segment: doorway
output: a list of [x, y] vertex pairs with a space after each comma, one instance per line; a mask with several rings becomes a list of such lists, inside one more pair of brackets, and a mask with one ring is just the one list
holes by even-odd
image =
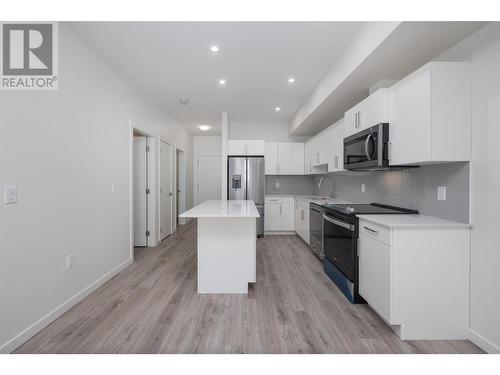
[[156, 148], [156, 138], [142, 130], [133, 126], [130, 121], [129, 166], [129, 174], [130, 178], [129, 183], [130, 225], [130, 250], [131, 258], [134, 259], [134, 247], [152, 247], [156, 246], [156, 226], [157, 220], [155, 215], [157, 214], [155, 195], [156, 167], [157, 163], [154, 156]]
[[177, 148], [176, 153], [176, 210], [176, 225], [184, 225], [186, 222], [184, 218], [179, 218], [179, 215], [185, 211], [186, 181], [185, 154], [183, 150]]
[[196, 204], [199, 204], [207, 200], [219, 200], [221, 196], [221, 156], [210, 156], [198, 156], [196, 162], [196, 191], [195, 189], [196, 197]]
[[173, 197], [172, 174], [172, 145], [162, 140], [160, 142], [160, 241], [164, 240], [167, 237], [172, 234], [173, 229], [172, 216]]
[[149, 163], [148, 159], [149, 147], [149, 142], [148, 137], [134, 130], [133, 139], [133, 214], [133, 247], [143, 247], [148, 245], [149, 227], [149, 222], [148, 218], [149, 210], [149, 175], [148, 171]]

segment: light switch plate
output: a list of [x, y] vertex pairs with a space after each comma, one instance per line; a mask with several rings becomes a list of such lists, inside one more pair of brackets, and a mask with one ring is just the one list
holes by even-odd
[[111, 188], [112, 193], [115, 194], [117, 193], [117, 184], [114, 182], [113, 181]]
[[277, 182], [275, 184], [276, 189], [279, 189], [280, 188], [280, 184], [281, 183]]
[[364, 193], [366, 192], [366, 185], [365, 184], [361, 184], [361, 192]]
[[437, 200], [446, 200], [446, 186], [438, 186], [437, 189]]
[[68, 270], [74, 267], [75, 265], [75, 254], [70, 254], [68, 255], [67, 256], [67, 268]]
[[4, 189], [4, 203], [7, 204], [12, 204], [17, 203], [17, 186], [5, 186]]

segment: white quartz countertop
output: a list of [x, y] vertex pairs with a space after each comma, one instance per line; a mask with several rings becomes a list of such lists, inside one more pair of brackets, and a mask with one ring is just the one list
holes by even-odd
[[250, 200], [208, 200], [181, 214], [180, 217], [189, 218], [209, 217], [220, 218], [234, 217], [235, 218], [256, 218], [260, 216], [254, 202]]
[[387, 227], [449, 227], [470, 227], [471, 224], [453, 221], [431, 216], [421, 215], [395, 214], [377, 214], [363, 215], [361, 214], [356, 217], [364, 220]]
[[309, 195], [277, 194], [269, 194], [265, 196], [267, 197], [265, 198], [281, 197], [293, 197], [297, 199], [313, 203], [320, 205], [327, 204], [350, 204], [354, 202], [352, 202], [334, 198], [334, 199], [322, 196]]

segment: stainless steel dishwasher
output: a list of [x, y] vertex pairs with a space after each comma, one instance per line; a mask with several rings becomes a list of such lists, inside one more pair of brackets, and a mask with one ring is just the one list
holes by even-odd
[[323, 242], [323, 218], [324, 210], [322, 206], [310, 202], [310, 246], [312, 250], [322, 261], [324, 257]]

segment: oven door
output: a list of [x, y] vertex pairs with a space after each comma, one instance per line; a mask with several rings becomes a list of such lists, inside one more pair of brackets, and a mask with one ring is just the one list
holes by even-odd
[[354, 281], [355, 277], [356, 253], [356, 242], [355, 225], [345, 222], [324, 213], [323, 218], [323, 248], [325, 257], [345, 275], [349, 280]]
[[353, 135], [344, 139], [344, 168], [348, 170], [358, 169], [381, 168], [388, 167], [388, 154], [387, 150], [388, 136], [388, 124], [380, 124]]

